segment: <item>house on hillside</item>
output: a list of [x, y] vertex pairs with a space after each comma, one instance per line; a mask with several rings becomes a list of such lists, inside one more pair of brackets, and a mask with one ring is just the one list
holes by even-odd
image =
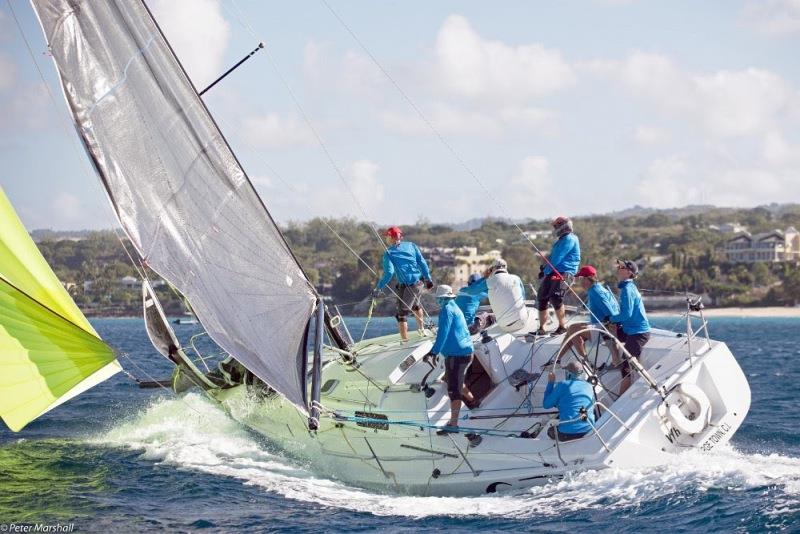
[[747, 227], [736, 222], [727, 222], [729, 223], [724, 223], [718, 226], [712, 225], [709, 226], [709, 229], [716, 230], [724, 234], [738, 234], [747, 231]]
[[450, 270], [453, 275], [452, 285], [455, 289], [466, 285], [469, 275], [473, 273], [481, 273], [490, 266], [496, 259], [501, 257], [501, 252], [497, 250], [491, 250], [483, 254], [479, 254], [477, 247], [421, 247], [421, 250], [432, 268]]
[[789, 227], [785, 231], [777, 230], [753, 234], [743, 230], [726, 241], [724, 251], [728, 260], [733, 263], [761, 263], [794, 262], [800, 261], [800, 233], [793, 227]]

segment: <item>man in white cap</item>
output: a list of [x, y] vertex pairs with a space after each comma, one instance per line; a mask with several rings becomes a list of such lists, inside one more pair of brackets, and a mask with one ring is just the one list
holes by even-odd
[[478, 294], [482, 292], [488, 292], [488, 298], [497, 323], [504, 331], [512, 333], [531, 330], [534, 318], [525, 305], [525, 291], [524, 286], [519, 276], [508, 273], [507, 261], [499, 257], [494, 262], [486, 277], [472, 285], [461, 289], [461, 293], [472, 294]]
[[448, 395], [451, 401], [451, 411], [449, 423], [438, 431], [439, 435], [451, 432], [458, 432], [458, 419], [463, 399], [467, 402], [469, 406], [475, 407], [475, 399], [465, 384], [466, 373], [473, 358], [473, 345], [463, 313], [455, 302], [456, 296], [449, 285], [438, 285], [435, 295], [440, 306], [436, 339], [428, 355], [435, 357], [440, 353], [444, 357]]

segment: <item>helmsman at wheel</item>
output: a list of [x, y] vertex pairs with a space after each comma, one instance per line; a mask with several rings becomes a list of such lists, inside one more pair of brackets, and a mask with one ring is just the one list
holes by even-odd
[[428, 266], [417, 245], [409, 241], [404, 241], [402, 230], [396, 226], [392, 226], [383, 233], [387, 246], [382, 259], [383, 274], [373, 292], [373, 298], [380, 296], [384, 287], [396, 276], [397, 282], [396, 286], [397, 306], [396, 316], [400, 335], [403, 341], [408, 341], [407, 315], [410, 311], [414, 313], [419, 331], [423, 329], [423, 313], [420, 301], [423, 285], [429, 289], [433, 288], [433, 283]]

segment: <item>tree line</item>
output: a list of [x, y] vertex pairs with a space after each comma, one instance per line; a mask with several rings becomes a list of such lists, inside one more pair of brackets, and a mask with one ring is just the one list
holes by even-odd
[[[784, 205], [746, 209], [716, 208], [673, 210], [635, 210], [620, 214], [574, 217], [574, 225], [581, 242], [583, 263], [594, 264], [604, 282], [614, 287], [613, 265], [616, 258], [634, 259], [642, 266], [638, 286], [651, 291], [667, 293], [691, 292], [708, 295], [715, 306], [793, 305], [800, 302], [800, 270], [796, 263], [733, 264], [725, 260], [724, 245], [731, 236], [709, 227], [736, 220], [754, 233], [800, 225], [800, 206]], [[373, 225], [352, 219], [316, 219], [303, 222], [291, 222], [281, 229], [312, 283], [346, 314], [364, 312], [366, 299], [379, 277], [383, 247], [376, 237]], [[51, 232], [37, 244], [61, 281], [66, 283], [79, 306], [93, 314], [139, 314], [141, 306], [140, 292], [120, 286], [119, 281], [124, 276], [138, 276], [122, 245], [130, 245], [110, 231], [86, 232], [81, 240], [58, 239], [58, 232]], [[518, 226], [525, 230], [549, 230], [548, 221], [532, 220], [515, 224], [501, 220], [485, 220], [475, 228], [465, 229], [422, 221], [403, 227], [406, 238], [423, 247], [477, 247], [480, 254], [496, 248], [508, 262], [510, 271], [520, 276], [526, 284], [536, 284], [541, 261], [535, 250], [549, 251], [552, 237], [540, 237], [531, 243], [520, 234]], [[157, 290], [168, 314], [180, 314], [186, 308], [179, 297], [165, 285]], [[451, 272], [433, 261], [431, 267], [436, 283], [452, 283]], [[84, 288], [85, 280], [93, 283]], [[341, 239], [332, 234], [332, 227]]]

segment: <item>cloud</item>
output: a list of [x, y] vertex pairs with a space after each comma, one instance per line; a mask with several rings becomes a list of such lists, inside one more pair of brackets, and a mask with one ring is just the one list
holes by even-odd
[[77, 196], [67, 192], [59, 192], [53, 198], [51, 207], [56, 221], [56, 227], [74, 227], [74, 223], [80, 220], [83, 216], [85, 212], [83, 208], [80, 200]]
[[642, 125], [636, 128], [633, 135], [634, 139], [638, 144], [646, 146], [662, 145], [668, 142], [670, 138], [669, 132], [655, 127], [647, 126]]
[[282, 117], [276, 113], [269, 113], [259, 116], [245, 118], [242, 123], [243, 135], [249, 144], [262, 147], [277, 148], [312, 144], [314, 140], [313, 134], [306, 124], [301, 121], [298, 117], [292, 114]]
[[461, 97], [494, 101], [510, 101], [520, 102], [549, 95], [572, 85], [575, 81], [573, 69], [562, 57], [558, 50], [549, 49], [540, 44], [510, 46], [502, 42], [483, 39], [472, 27], [465, 17], [451, 14], [444, 22], [438, 33], [435, 48], [434, 76], [437, 84], [447, 95]]
[[772, 128], [791, 110], [798, 106], [798, 94], [779, 76], [766, 70], [751, 68], [733, 71], [723, 70], [708, 74], [696, 74], [684, 70], [664, 55], [636, 52], [623, 61], [599, 61], [583, 65], [586, 70], [619, 82], [640, 98], [649, 102], [669, 117], [679, 117], [699, 125], [709, 134], [721, 137], [734, 137], [759, 133]]
[[[549, 135], [555, 131], [555, 114], [547, 110], [536, 108], [515, 108], [509, 107], [496, 109], [474, 110], [436, 102], [426, 116], [441, 134], [449, 136], [472, 136], [497, 138], [513, 130], [538, 133]], [[412, 109], [404, 113], [393, 111], [379, 112], [378, 118], [386, 129], [392, 132], [409, 136], [434, 135], [431, 129]]]
[[685, 205], [699, 202], [701, 195], [698, 189], [687, 184], [689, 178], [687, 162], [682, 158], [675, 156], [660, 158], [651, 163], [636, 186], [639, 203], [647, 207], [653, 207], [662, 208]]
[[216, 0], [153, 0], [149, 4], [175, 51], [198, 90], [202, 90], [208, 84], [218, 77], [224, 70], [224, 60], [230, 34], [230, 27], [222, 14], [220, 2]]
[[[271, 193], [269, 199], [269, 209], [277, 219], [283, 222], [295, 219], [305, 219], [316, 216], [327, 217], [356, 217], [363, 220], [383, 220], [387, 214], [381, 211], [385, 195], [385, 189], [379, 177], [380, 165], [368, 159], [361, 159], [346, 165], [341, 171], [347, 184], [347, 188], [336, 178], [330, 178], [319, 184], [311, 184], [295, 180], [278, 186], [279, 194]], [[258, 177], [252, 180], [259, 189], [269, 189], [278, 184], [270, 178], [265, 181]], [[366, 213], [362, 214], [361, 207]], [[358, 202], [358, 207], [353, 198]]]
[[364, 159], [353, 162], [346, 171], [346, 176], [351, 192], [358, 202], [371, 215], [375, 214], [370, 212], [370, 207], [374, 208], [382, 203], [384, 199], [384, 188], [378, 179], [377, 174], [380, 168], [379, 165], [369, 160]]
[[560, 210], [561, 205], [554, 193], [553, 180], [550, 173], [550, 162], [544, 156], [528, 156], [521, 161], [516, 172], [506, 184], [492, 193], [503, 206], [507, 212], [501, 215], [514, 218], [532, 217], [537, 218], [550, 217]]
[[742, 10], [740, 18], [744, 24], [753, 28], [759, 33], [770, 36], [780, 36], [800, 32], [800, 0], [761, 0], [748, 2]]
[[792, 166], [800, 168], [800, 145], [793, 144], [787, 141], [782, 133], [775, 131], [767, 134], [764, 139], [762, 151], [763, 158], [768, 164], [781, 167], [785, 167]]
[[800, 202], [800, 190], [796, 185], [800, 180], [800, 173], [797, 169], [800, 164], [800, 146], [788, 143], [780, 133], [772, 132], [765, 137], [762, 154], [754, 156], [722, 152], [716, 153], [702, 152], [689, 156], [674, 155], [657, 159], [648, 166], [635, 187], [636, 198], [632, 200], [645, 206], [661, 208], [698, 204], [745, 207], [774, 202]]
[[47, 125], [48, 112], [51, 108], [45, 85], [41, 82], [37, 84], [33, 83], [24, 84], [4, 93], [0, 110], [0, 128], [28, 129], [33, 130], [39, 129]]

